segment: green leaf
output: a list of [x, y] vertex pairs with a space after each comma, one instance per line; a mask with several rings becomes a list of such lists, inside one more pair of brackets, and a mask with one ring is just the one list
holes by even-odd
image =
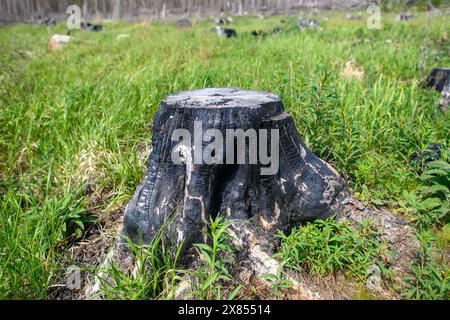
[[439, 192], [443, 192], [445, 194], [449, 193], [449, 189], [445, 186], [441, 185], [434, 185], [432, 186], [423, 186], [419, 187], [420, 192], [423, 194], [431, 194]]
[[386, 203], [382, 200], [377, 198], [373, 198], [369, 200], [371, 201], [369, 202], [371, 202], [376, 205], [380, 205], [380, 206], [385, 204]]
[[194, 246], [202, 250], [209, 251], [207, 252], [212, 252], [213, 250], [209, 245], [202, 243], [195, 243]]
[[435, 208], [441, 205], [442, 203], [442, 201], [438, 198], [432, 197], [434, 198], [428, 198], [418, 204], [418, 209], [421, 210], [430, 210]]
[[450, 174], [450, 172], [442, 169], [429, 169], [424, 172], [424, 175], [435, 175], [444, 176], [448, 174]]
[[218, 275], [219, 274], [215, 273], [213, 274], [207, 278], [207, 279], [203, 284], [201, 288], [203, 289], [201, 290], [205, 290], [209, 288], [216, 280], [218, 276]]
[[83, 230], [84, 230], [85, 227], [82, 221], [78, 220], [73, 220], [73, 224], [74, 223], [80, 227], [82, 231]]
[[239, 292], [241, 290], [242, 286], [243, 285], [239, 285], [228, 295], [227, 300], [233, 300]]
[[450, 164], [445, 161], [441, 160], [437, 160], [430, 162], [428, 165], [429, 168], [435, 168], [439, 169], [450, 170]]
[[266, 273], [268, 274], [263, 274], [259, 276], [261, 279], [265, 279], [271, 281], [276, 281], [277, 279], [276, 275], [270, 274]]

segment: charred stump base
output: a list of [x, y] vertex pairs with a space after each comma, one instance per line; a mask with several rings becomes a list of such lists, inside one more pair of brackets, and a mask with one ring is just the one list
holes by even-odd
[[[360, 202], [353, 198], [339, 175], [331, 166], [314, 155], [304, 144], [300, 138], [291, 117], [286, 113], [279, 98], [271, 93], [241, 90], [237, 88], [210, 88], [171, 95], [161, 102], [161, 107], [155, 117], [153, 126], [152, 151], [148, 161], [148, 171], [125, 210], [124, 223], [120, 239], [102, 265], [106, 268], [112, 260], [127, 270], [133, 270], [137, 267], [126, 251], [126, 237], [137, 243], [150, 243], [162, 229], [164, 244], [183, 245], [181, 263], [188, 267], [195, 267], [198, 256], [194, 250], [189, 250], [193, 243], [204, 242], [208, 219], [220, 213], [232, 222], [231, 232], [238, 251], [234, 271], [237, 280], [247, 285], [263, 274], [276, 273], [281, 264], [271, 257], [277, 248], [276, 230], [287, 231], [305, 221], [327, 218], [335, 213], [338, 219], [347, 219], [356, 223], [368, 219], [373, 222], [379, 231], [381, 239], [387, 242], [392, 250], [399, 252], [400, 259], [391, 263], [400, 270], [405, 270], [405, 265], [414, 249], [413, 231], [406, 221], [387, 211], [366, 208]], [[298, 274], [290, 277], [297, 291], [296, 299], [336, 299], [333, 293], [320, 289], [308, 278]], [[250, 146], [252, 138], [244, 139], [244, 145], [239, 139], [229, 138], [231, 130], [235, 135], [239, 129], [251, 136], [251, 129], [255, 130], [257, 138], [257, 162], [254, 161], [255, 148]], [[192, 286], [187, 279], [179, 284], [174, 298], [193, 298], [188, 294]], [[86, 289], [86, 297], [96, 297], [99, 286], [99, 281]], [[201, 152], [208, 154], [216, 161], [205, 161], [205, 157], [196, 158]], [[212, 143], [224, 144], [224, 148], [211, 148]], [[238, 160], [245, 154], [245, 164]], [[267, 139], [258, 135], [267, 132]], [[177, 129], [187, 129], [180, 133]]]
[[[136, 242], [149, 243], [171, 216], [174, 220], [168, 227], [165, 236], [174, 243], [182, 244], [186, 250], [195, 242], [202, 242], [205, 228], [210, 217], [214, 217], [219, 213], [234, 221], [251, 221], [270, 233], [296, 226], [301, 222], [318, 218], [326, 218], [338, 209], [340, 199], [348, 193], [344, 182], [332, 167], [314, 155], [301, 141], [291, 117], [286, 113], [279, 98], [267, 92], [247, 91], [236, 88], [212, 88], [183, 92], [168, 96], [161, 104], [153, 125], [152, 152], [149, 159], [147, 172], [143, 181], [137, 189], [125, 212], [123, 234]], [[248, 139], [233, 139], [240, 134], [246, 135]], [[179, 158], [178, 164], [173, 161], [173, 154]], [[213, 157], [210, 161], [205, 158], [209, 155]], [[175, 129], [186, 129], [180, 133]]]

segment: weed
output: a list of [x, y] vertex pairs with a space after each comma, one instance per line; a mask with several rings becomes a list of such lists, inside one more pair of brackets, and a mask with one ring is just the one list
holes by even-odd
[[288, 237], [280, 231], [279, 236], [282, 240], [280, 252], [275, 255], [279, 259], [284, 262], [285, 267], [295, 270], [300, 271], [306, 270], [314, 274], [324, 275], [329, 274], [333, 274], [338, 271], [344, 271], [353, 276], [362, 282], [366, 281], [368, 268], [377, 261], [377, 258], [386, 253], [386, 248], [384, 244], [379, 241], [376, 233], [369, 223], [362, 223], [358, 229], [353, 228], [348, 221], [337, 222], [330, 218], [326, 220], [318, 220], [305, 226], [294, 229]]
[[234, 261], [226, 257], [227, 254], [231, 254], [236, 250], [231, 243], [232, 238], [228, 230], [232, 224], [220, 215], [215, 218], [210, 217], [208, 237], [212, 244], [202, 243], [197, 243], [193, 245], [198, 248], [202, 259], [204, 263], [195, 273], [198, 283], [198, 287], [196, 291], [197, 298], [202, 299], [224, 299], [222, 298], [233, 299], [241, 289], [239, 285], [226, 297], [223, 296], [223, 283], [232, 281], [232, 276], [227, 268]]
[[175, 288], [175, 283], [183, 271], [177, 268], [177, 265], [182, 246], [182, 244], [175, 247], [165, 244], [163, 240], [164, 234], [172, 221], [170, 218], [158, 232], [150, 244], [146, 245], [136, 245], [131, 240], [127, 239], [129, 253], [134, 261], [134, 267], [132, 272], [121, 266], [119, 262], [112, 259], [106, 269], [100, 271], [104, 274], [97, 276], [101, 283], [101, 290], [100, 294], [106, 299], [116, 299], [139, 300], [163, 298], [174, 294], [170, 290]]
[[279, 299], [281, 299], [285, 290], [292, 287], [292, 281], [289, 280], [285, 278], [283, 271], [283, 267], [284, 267], [283, 263], [281, 264], [280, 264], [277, 270], [276, 274], [271, 274], [269, 273], [261, 275], [261, 278], [267, 280], [271, 285], [271, 290], [272, 294], [276, 295]]
[[407, 286], [406, 290], [404, 292], [404, 297], [411, 299], [444, 299], [448, 300], [450, 297], [450, 272], [446, 261], [444, 252], [436, 246], [436, 239], [429, 230], [418, 234], [419, 245], [418, 252], [418, 259], [410, 266], [410, 275], [406, 276], [405, 279]]
[[60, 194], [52, 196], [40, 196], [30, 191], [26, 192], [10, 189], [4, 195], [0, 195], [0, 224], [2, 232], [0, 232], [0, 275], [2, 279], [0, 283], [0, 296], [11, 298], [26, 298], [47, 296], [46, 289], [53, 279], [62, 271], [57, 262], [61, 254], [61, 248], [66, 247], [69, 241], [79, 237], [85, 228], [86, 223], [91, 223], [94, 218], [90, 215], [81, 191], [82, 186], [72, 189], [70, 183]]
[[437, 228], [441, 227], [449, 222], [450, 202], [450, 166], [448, 154], [445, 150], [442, 159], [430, 162], [420, 178], [420, 184], [416, 191], [403, 191], [403, 200], [399, 201], [400, 205], [413, 220], [419, 230], [426, 230], [432, 228]]

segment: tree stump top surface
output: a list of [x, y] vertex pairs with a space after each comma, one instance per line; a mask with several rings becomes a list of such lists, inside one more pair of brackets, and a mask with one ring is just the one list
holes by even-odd
[[267, 92], [247, 90], [243, 90], [239, 88], [208, 88], [204, 89], [179, 92], [168, 96], [162, 101], [162, 105], [171, 107], [184, 108], [220, 109], [223, 108], [260, 108], [270, 104], [277, 104], [281, 102], [279, 98], [273, 94]]

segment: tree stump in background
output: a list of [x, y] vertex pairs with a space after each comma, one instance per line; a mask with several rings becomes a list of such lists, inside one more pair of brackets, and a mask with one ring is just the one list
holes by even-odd
[[210, 217], [214, 217], [219, 213], [234, 221], [243, 222], [246, 228], [254, 227], [268, 235], [273, 235], [276, 230], [286, 230], [304, 221], [328, 217], [336, 211], [348, 195], [348, 190], [339, 175], [331, 166], [314, 155], [304, 144], [299, 136], [292, 118], [286, 113], [279, 98], [271, 93], [243, 90], [236, 88], [211, 88], [172, 94], [162, 101], [153, 123], [152, 152], [149, 158], [147, 173], [125, 210], [123, 234], [135, 242], [149, 243], [166, 222], [174, 217], [163, 237], [177, 244], [184, 243], [184, 249], [188, 249], [192, 243], [204, 241], [203, 232]]
[[185, 19], [179, 19], [175, 21], [175, 26], [179, 28], [182, 28], [187, 29], [192, 27], [191, 23], [190, 23], [189, 19], [183, 18]]
[[450, 83], [450, 68], [433, 68], [430, 73], [425, 80], [422, 85], [425, 87], [430, 87], [435, 88], [437, 91], [442, 92], [445, 88], [447, 84], [447, 87]]
[[433, 68], [427, 78], [423, 81], [422, 86], [435, 88], [436, 90], [441, 92], [441, 98], [439, 101], [440, 107], [441, 105], [441, 110], [445, 112], [448, 108], [450, 103], [450, 68], [442, 68]]

